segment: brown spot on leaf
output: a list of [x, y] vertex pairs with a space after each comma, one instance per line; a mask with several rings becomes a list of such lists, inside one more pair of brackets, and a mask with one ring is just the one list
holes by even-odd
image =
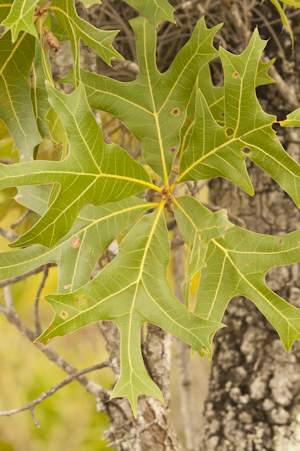
[[225, 227], [224, 230], [226, 231], [231, 227], [229, 225]]
[[64, 289], [68, 289], [71, 288], [71, 284], [68, 284], [64, 286]]
[[52, 330], [54, 328], [51, 326], [49, 326], [48, 329]]
[[278, 242], [278, 245], [281, 245], [282, 243], [282, 239], [280, 238]]
[[250, 154], [251, 153], [251, 149], [247, 148], [249, 147], [244, 147], [242, 150], [242, 152], [246, 154]]
[[73, 240], [71, 244], [74, 249], [80, 247], [81, 241], [79, 237], [77, 235], [74, 240]]
[[177, 116], [179, 114], [180, 110], [178, 108], [174, 108], [171, 113], [172, 115]]
[[66, 319], [68, 317], [68, 313], [65, 311], [61, 311], [61, 315], [60, 313], [61, 318]]
[[47, 345], [48, 344], [51, 342], [51, 338], [49, 336], [46, 341]]
[[238, 78], [239, 77], [239, 73], [236, 71], [235, 71], [232, 76], [235, 78]]
[[169, 151], [171, 154], [175, 153], [176, 151], [176, 147], [174, 146], [172, 146]]
[[52, 49], [50, 48], [55, 48], [55, 52], [59, 52], [58, 51], [60, 48], [60, 44], [58, 40], [48, 28], [46, 28], [45, 27], [43, 36], [44, 38], [44, 50], [46, 51]]

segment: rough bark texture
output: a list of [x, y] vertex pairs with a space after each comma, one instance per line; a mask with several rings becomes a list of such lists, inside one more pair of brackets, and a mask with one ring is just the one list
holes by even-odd
[[[150, 375], [161, 389], [165, 399], [163, 404], [154, 398], [146, 396], [140, 396], [138, 402], [138, 416], [136, 420], [133, 416], [131, 408], [126, 398], [115, 399], [109, 402], [98, 401], [98, 411], [108, 414], [110, 421], [110, 428], [106, 433], [107, 440], [114, 445], [114, 449], [118, 451], [128, 450], [145, 451], [184, 451], [173, 424], [169, 418], [170, 387], [171, 343], [171, 336], [156, 326], [148, 323], [146, 340], [142, 342], [143, 355], [146, 367]], [[114, 372], [117, 378], [120, 373], [119, 348], [120, 344], [119, 332], [115, 323], [107, 321], [102, 321], [99, 326], [104, 337], [110, 358], [114, 363]]]
[[[300, 449], [300, 344], [295, 343], [290, 353], [286, 352], [276, 332], [252, 303], [242, 296], [231, 300], [223, 320], [228, 327], [219, 331], [216, 337], [209, 392], [205, 408], [205, 420], [204, 437], [201, 450], [206, 451], [295, 451]], [[299, 211], [287, 194], [267, 175], [251, 163], [249, 170], [256, 192], [255, 199], [250, 197], [236, 188], [228, 181], [221, 179], [211, 182], [211, 202], [224, 206], [245, 221], [247, 229], [261, 233], [275, 234], [279, 236], [300, 228], [300, 218]], [[300, 307], [300, 266], [297, 264], [286, 267], [273, 269], [267, 276], [267, 282], [270, 288], [295, 306]], [[288, 153], [299, 163], [299, 150], [300, 134], [294, 131], [285, 134]]]

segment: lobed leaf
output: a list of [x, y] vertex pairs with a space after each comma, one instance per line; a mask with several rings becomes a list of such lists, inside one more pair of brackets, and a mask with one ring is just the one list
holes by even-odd
[[92, 49], [96, 51], [107, 64], [110, 64], [110, 59], [113, 57], [124, 59], [112, 46], [112, 42], [118, 31], [108, 31], [100, 30], [84, 20], [77, 15], [73, 0], [52, 0], [51, 7], [51, 11], [54, 11], [59, 25], [67, 31], [70, 38], [72, 51], [74, 60], [74, 66], [71, 75], [75, 87], [78, 79], [80, 79], [80, 38]]
[[233, 55], [221, 48], [220, 53], [225, 75], [224, 126], [218, 125], [214, 118], [203, 94], [198, 90], [196, 102], [196, 117], [193, 132], [187, 148], [182, 155], [179, 177], [177, 183], [189, 180], [207, 179], [218, 176], [226, 177], [249, 194], [255, 194], [246, 169], [245, 160], [247, 156], [265, 171], [271, 175], [292, 198], [298, 207], [300, 204], [300, 167], [283, 149], [272, 126], [276, 118], [263, 112], [257, 100], [255, 92], [255, 81], [261, 53], [265, 45], [265, 41], [261, 40], [256, 29], [255, 30], [248, 47], [240, 56]]
[[49, 295], [45, 297], [55, 310], [55, 316], [53, 322], [37, 341], [47, 344], [54, 337], [67, 334], [76, 330], [85, 325], [104, 319], [116, 321], [121, 333], [121, 375], [114, 389], [111, 397], [127, 396], [136, 416], [137, 408], [137, 397], [142, 393], [150, 395], [162, 400], [162, 396], [160, 390], [150, 378], [145, 369], [140, 348], [140, 327], [147, 321], [157, 325], [189, 343], [194, 349], [203, 354], [202, 347], [206, 346], [210, 356], [211, 350], [209, 342], [210, 335], [221, 326], [218, 322], [204, 320], [191, 313], [188, 315], [184, 307], [173, 295], [166, 278], [166, 272], [169, 259], [169, 245], [168, 234], [162, 214], [164, 201], [157, 211], [145, 216], [133, 227], [120, 246], [118, 256], [100, 272], [98, 276], [86, 285], [73, 293], [62, 295]]
[[[0, 279], [3, 280], [20, 275], [47, 263], [57, 263], [59, 269], [58, 292], [64, 293], [78, 289], [88, 282], [98, 260], [115, 238], [126, 228], [131, 225], [140, 217], [142, 213], [157, 204], [147, 203], [134, 197], [131, 197], [122, 201], [104, 205], [100, 207], [86, 206], [79, 214], [71, 230], [49, 250], [40, 244], [0, 254]], [[51, 189], [43, 187], [26, 187], [19, 190], [18, 202], [42, 215], [46, 212]]]
[[43, 217], [38, 221], [36, 225], [11, 245], [13, 247], [39, 243], [45, 246], [52, 246], [70, 230], [80, 210], [87, 204], [101, 205], [109, 202], [122, 200], [152, 185], [146, 172], [140, 164], [136, 162], [122, 149], [116, 145], [108, 145], [104, 143], [101, 131], [91, 111], [87, 102], [83, 85], [81, 85], [70, 95], [61, 94], [47, 83], [47, 89], [50, 103], [59, 115], [65, 128], [69, 140], [70, 148], [69, 155], [62, 161], [36, 161], [8, 166], [0, 164], [0, 189], [12, 186], [36, 185], [54, 183], [60, 183], [60, 192]]
[[265, 282], [265, 275], [271, 268], [298, 262], [300, 258], [300, 231], [293, 232], [282, 237], [276, 237], [254, 233], [235, 226], [226, 232], [225, 237], [213, 239], [208, 245], [206, 256], [206, 267], [202, 269], [197, 298], [195, 313], [203, 318], [220, 321], [231, 298], [237, 295], [241, 295], [251, 299], [277, 331], [285, 347], [288, 351], [295, 340], [300, 338], [300, 310], [289, 304], [268, 288]]
[[38, 35], [33, 21], [33, 16], [35, 8], [39, 1], [40, 0], [14, 0], [8, 16], [6, 18], [1, 24], [11, 29], [12, 37], [12, 42], [14, 43], [18, 37], [20, 31], [24, 31], [32, 35], [38, 39]]
[[220, 25], [208, 30], [203, 19], [199, 21], [194, 30], [192, 37], [179, 53], [168, 70], [162, 74], [158, 72], [155, 62], [156, 42], [156, 30], [145, 18], [141, 16], [130, 21], [136, 37], [136, 44], [139, 63], [139, 75], [135, 81], [128, 83], [121, 82], [81, 70], [81, 78], [86, 87], [88, 99], [92, 108], [105, 110], [118, 118], [135, 136], [140, 143], [145, 160], [152, 169], [164, 179], [166, 186], [168, 186], [168, 178], [176, 153], [179, 149], [180, 143], [180, 130], [186, 115], [186, 111], [199, 70], [209, 61], [216, 57], [217, 53], [212, 44], [213, 37], [219, 29]]

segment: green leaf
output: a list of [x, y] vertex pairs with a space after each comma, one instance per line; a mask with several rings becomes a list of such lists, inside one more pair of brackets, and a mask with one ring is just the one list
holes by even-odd
[[47, 81], [47, 89], [51, 106], [57, 111], [62, 121], [68, 136], [70, 147], [69, 155], [62, 161], [36, 161], [8, 166], [0, 165], [0, 189], [13, 186], [36, 185], [54, 183], [60, 183], [61, 190], [56, 199], [46, 213], [33, 228], [11, 245], [12, 247], [37, 243], [47, 246], [53, 245], [70, 230], [80, 210], [86, 205], [90, 203], [97, 205], [121, 200], [143, 190], [148, 186], [153, 187], [146, 172], [140, 164], [136, 162], [122, 149], [116, 145], [106, 145], [103, 140], [101, 131], [87, 103], [83, 84], [69, 96], [56, 91]]
[[268, 75], [268, 71], [270, 67], [274, 64], [275, 60], [275, 58], [266, 63], [263, 63], [260, 59], [259, 62], [256, 77], [256, 87], [259, 86], [267, 85], [268, 84], [275, 83], [275, 81], [272, 77]]
[[57, 112], [51, 107], [50, 108], [46, 116], [46, 121], [47, 119], [48, 126], [52, 140], [57, 144], [61, 144], [62, 148], [62, 153], [65, 157], [68, 153], [68, 138], [65, 129], [61, 120]]
[[173, 207], [175, 216], [179, 230], [184, 240], [187, 244], [189, 248], [189, 256], [187, 270], [187, 274], [182, 284], [188, 283], [185, 290], [185, 296], [187, 302], [188, 300], [189, 282], [197, 272], [206, 266], [205, 259], [208, 243], [211, 239], [223, 236], [228, 229], [233, 226], [228, 220], [226, 210], [221, 210], [217, 212], [213, 213], [208, 210], [195, 199], [189, 196], [184, 196], [177, 199], [173, 198]]
[[35, 8], [39, 1], [40, 0], [14, 0], [12, 7], [8, 16], [1, 24], [11, 29], [12, 35], [12, 42], [15, 42], [18, 37], [20, 31], [24, 31], [32, 35], [38, 39], [38, 35], [33, 21], [33, 16]]
[[30, 68], [34, 57], [35, 47], [35, 38], [27, 33], [23, 33], [18, 41], [12, 44], [8, 31], [0, 37], [1, 52], [0, 53], [0, 92], [1, 102], [0, 117], [5, 123], [15, 142], [15, 148], [19, 151], [20, 155], [28, 159], [32, 156], [33, 150], [37, 144], [41, 143], [42, 139], [37, 127], [31, 101]]
[[[224, 103], [224, 99], [225, 95], [224, 90], [224, 86], [214, 86], [211, 79], [209, 64], [208, 63], [199, 71], [198, 82], [198, 86], [205, 98], [212, 116], [219, 125], [224, 125], [224, 112], [225, 108]], [[181, 142], [181, 148], [179, 156], [180, 160], [183, 152], [186, 148], [190, 140], [195, 122], [196, 108], [196, 86], [187, 110], [187, 115], [185, 124], [182, 128], [181, 133], [182, 137]], [[259, 62], [256, 77], [255, 87], [272, 83], [274, 83], [274, 81], [268, 74], [269, 67], [274, 64], [275, 59], [273, 59], [267, 63], [263, 63], [260, 59]]]
[[97, 3], [97, 4], [101, 3], [100, 4], [102, 3], [101, 0], [79, 0], [86, 6], [84, 7], [88, 8], [92, 5]]
[[[3, 280], [20, 275], [47, 263], [56, 262], [59, 268], [58, 292], [64, 293], [78, 289], [88, 282], [98, 260], [114, 239], [126, 228], [135, 222], [145, 210], [152, 208], [157, 204], [146, 203], [134, 197], [131, 197], [120, 202], [111, 203], [100, 207], [86, 206], [79, 214], [71, 230], [57, 243], [52, 248], [48, 249], [41, 245], [36, 245], [0, 254], [0, 279]], [[19, 190], [18, 202], [42, 215], [46, 212], [50, 190], [43, 187], [26, 187]]]
[[218, 176], [226, 177], [251, 195], [254, 194], [244, 161], [247, 156], [265, 171], [271, 175], [292, 198], [298, 207], [300, 204], [300, 167], [283, 149], [272, 126], [276, 118], [263, 112], [257, 100], [255, 92], [255, 81], [261, 53], [266, 43], [260, 39], [257, 30], [255, 30], [248, 47], [240, 56], [233, 55], [221, 48], [220, 53], [225, 75], [225, 97], [224, 102], [225, 126], [219, 126], [212, 115], [203, 94], [198, 91], [196, 103], [196, 120], [192, 136], [188, 147], [182, 157], [179, 176], [177, 183], [189, 180], [207, 179]]
[[[175, 23], [173, 16], [174, 9], [168, 2], [167, 0], [125, 0], [126, 2], [139, 11], [153, 24], [154, 24], [156, 28], [160, 21], [165, 20]], [[81, 0], [85, 7], [88, 8], [93, 4], [98, 3], [102, 4], [100, 0]]]
[[300, 108], [299, 108], [294, 111], [291, 114], [287, 115], [287, 119], [279, 122], [282, 127], [299, 127], [300, 125]]
[[69, 41], [70, 39], [68, 32], [58, 24], [56, 17], [50, 14], [51, 15], [48, 14], [47, 18], [50, 17], [51, 22], [51, 26], [48, 27], [52, 32], [58, 40], [60, 42]]
[[0, 0], [0, 23], [2, 26], [2, 23], [6, 18], [8, 15], [10, 11], [12, 5], [6, 0]]
[[118, 255], [110, 264], [106, 266], [98, 276], [86, 285], [73, 293], [64, 295], [49, 295], [45, 297], [55, 310], [55, 317], [51, 325], [41, 336], [37, 341], [47, 344], [53, 337], [64, 335], [74, 331], [85, 325], [104, 319], [116, 321], [121, 334], [121, 375], [112, 393], [112, 397], [127, 396], [136, 416], [137, 406], [137, 399], [140, 393], [144, 393], [162, 400], [161, 392], [148, 375], [144, 366], [140, 348], [140, 329], [143, 323], [148, 321], [159, 326], [189, 343], [194, 349], [203, 354], [202, 345], [206, 346], [210, 356], [211, 350], [209, 343], [209, 336], [221, 326], [219, 322], [205, 321], [192, 314], [188, 315], [184, 307], [173, 295], [166, 278], [166, 272], [169, 259], [169, 245], [168, 234], [164, 220], [162, 216], [164, 201], [157, 211], [144, 217], [133, 227], [120, 246]]
[[43, 138], [50, 136], [49, 130], [46, 118], [47, 113], [50, 109], [50, 105], [48, 101], [48, 96], [47, 91], [45, 85], [45, 80], [47, 77], [45, 73], [42, 58], [42, 54], [41, 45], [36, 41], [35, 57], [32, 66], [32, 70], [33, 74], [31, 86], [31, 97], [35, 116], [39, 132]]
[[265, 275], [271, 268], [298, 262], [300, 258], [300, 230], [279, 238], [250, 232], [235, 226], [226, 232], [225, 237], [213, 239], [208, 245], [206, 257], [206, 266], [201, 272], [201, 277], [197, 295], [195, 314], [207, 319], [220, 321], [223, 315], [228, 303], [233, 296], [240, 295], [250, 298], [277, 331], [285, 346], [288, 351], [295, 340], [300, 338], [300, 310], [289, 304], [268, 288], [265, 282]]
[[[289, 31], [292, 42], [292, 48], [294, 48], [294, 39], [293, 32], [287, 17], [284, 10], [278, 0], [270, 0], [274, 5], [278, 11], [282, 20], [283, 26], [287, 26], [287, 27]], [[297, 6], [297, 4], [292, 6], [296, 6], [300, 7], [300, 6], [299, 2]], [[295, 3], [297, 2], [292, 2]]]
[[298, 0], [282, 0], [283, 5], [284, 4], [288, 4], [294, 6], [296, 8], [300, 8], [300, 1]]
[[163, 74], [159, 73], [155, 65], [156, 37], [155, 29], [145, 18], [141, 16], [130, 21], [135, 33], [138, 58], [139, 62], [139, 76], [134, 82], [124, 83], [81, 70], [81, 78], [85, 85], [89, 101], [92, 108], [104, 110], [116, 116], [133, 133], [140, 143], [145, 160], [152, 169], [164, 179], [166, 186], [168, 186], [168, 176], [174, 159], [180, 145], [180, 130], [186, 115], [186, 111], [198, 73], [202, 66], [217, 56], [217, 52], [212, 46], [212, 40], [220, 26], [208, 30], [203, 19], [198, 22], [191, 38], [175, 58], [170, 68]]
[[74, 4], [74, 0], [52, 0], [51, 7], [51, 11], [54, 11], [59, 25], [67, 31], [70, 37], [71, 45], [74, 61], [74, 66], [72, 72], [73, 83], [75, 87], [77, 79], [80, 79], [80, 38], [90, 47], [97, 52], [106, 63], [109, 64], [112, 57], [123, 58], [112, 46], [112, 42], [118, 31], [104, 31], [98, 29], [82, 19], [77, 15]]
[[167, 0], [124, 0], [139, 11], [157, 28], [158, 23], [163, 20], [167, 20], [171, 22], [176, 23], [173, 17], [173, 12], [175, 11]]

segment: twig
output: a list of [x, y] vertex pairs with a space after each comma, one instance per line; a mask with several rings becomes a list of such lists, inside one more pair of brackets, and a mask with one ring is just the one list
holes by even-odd
[[[74, 373], [68, 376], [60, 382], [55, 385], [50, 389], [43, 393], [37, 398], [24, 406], [18, 408], [0, 412], [0, 416], [11, 416], [18, 413], [26, 410], [30, 410], [33, 417], [35, 419], [33, 411], [34, 407], [39, 404], [52, 395], [57, 391], [73, 381], [84, 374], [90, 372], [100, 369], [105, 368], [110, 366], [109, 360], [105, 361], [83, 369], [82, 370], [78, 370]], [[36, 425], [36, 421], [35, 424], [37, 427], [41, 427]]]
[[140, 436], [142, 433], [154, 425], [158, 423], [158, 421], [160, 420], [156, 419], [155, 420], [140, 428], [136, 433], [129, 436], [124, 437], [108, 444], [107, 447], [107, 448], [111, 448], [119, 445], [122, 443], [126, 442]]
[[134, 75], [138, 75], [139, 73], [139, 67], [135, 62], [127, 60], [121, 60], [117, 58], [113, 57], [111, 60], [112, 66], [116, 69], [123, 68], [121, 69], [126, 69], [133, 73]]
[[[31, 270], [26, 273], [19, 276], [16, 276], [12, 278], [1, 281], [0, 282], [0, 288], [2, 288], [8, 285], [10, 285], [18, 282], [23, 280], [32, 275], [37, 274], [40, 272], [42, 272], [44, 269], [44, 265], [39, 267], [38, 267]], [[57, 266], [56, 263], [49, 263], [48, 266], [48, 268]]]
[[[27, 338], [31, 343], [36, 339], [36, 335], [20, 318], [14, 307], [11, 309], [6, 308], [1, 302], [0, 305], [0, 312], [4, 315], [8, 322], [15, 326], [23, 336]], [[51, 361], [67, 373], [71, 375], [75, 374], [78, 370], [61, 356], [52, 348], [49, 346], [45, 346], [39, 343], [34, 343], [35, 346]], [[109, 400], [110, 395], [110, 391], [101, 386], [86, 376], [82, 375], [83, 376], [77, 376], [79, 383], [84, 387], [86, 391], [96, 397], [100, 398], [105, 401]]]
[[6, 230], [0, 227], [0, 235], [1, 235], [9, 240], [13, 242], [17, 240], [18, 239], [18, 235], [15, 233], [11, 231]]
[[10, 225], [11, 229], [15, 229], [28, 215], [33, 211], [29, 209], [14, 223]]
[[4, 298], [6, 307], [9, 312], [15, 311], [14, 310], [14, 306], [13, 299], [12, 295], [11, 288], [10, 286], [6, 286], [4, 289]]
[[286, 60], [285, 53], [279, 40], [276, 33], [273, 28], [270, 24], [267, 19], [257, 8], [253, 8], [253, 12], [262, 20], [272, 36], [278, 48], [278, 56], [280, 56], [286, 64]]
[[41, 335], [42, 331], [42, 329], [39, 317], [39, 299], [42, 291], [44, 287], [48, 276], [49, 270], [49, 264], [45, 264], [47, 265], [44, 265], [43, 270], [44, 274], [37, 291], [34, 304], [34, 313], [35, 323], [36, 333], [37, 335]]
[[37, 419], [35, 415], [34, 408], [35, 407], [30, 407], [30, 412], [34, 422], [34, 424], [37, 428], [41, 428], [40, 424]]
[[[276, 88], [283, 99], [286, 101], [287, 105], [284, 106], [287, 108], [298, 108], [300, 104], [295, 91], [293, 84], [287, 84], [282, 78], [274, 66], [275, 65], [271, 65], [269, 69], [269, 74], [276, 82]], [[268, 57], [264, 55], [264, 53], [263, 52], [264, 62], [268, 62], [270, 61]]]

